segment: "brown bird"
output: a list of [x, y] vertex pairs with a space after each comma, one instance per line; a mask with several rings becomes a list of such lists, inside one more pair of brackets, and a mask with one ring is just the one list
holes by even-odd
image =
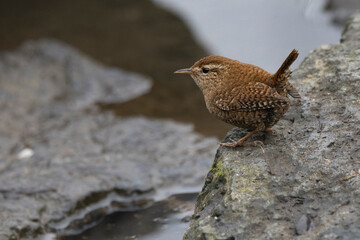
[[246, 129], [251, 132], [239, 140], [220, 144], [223, 146], [232, 147], [248, 145], [254, 145], [254, 142], [244, 142], [250, 137], [259, 131], [274, 132], [271, 128], [285, 113], [288, 109], [290, 103], [288, 95], [294, 98], [300, 98], [300, 95], [294, 86], [288, 82], [291, 73], [289, 70], [290, 65], [295, 61], [298, 56], [298, 51], [294, 49], [286, 59], [275, 74], [271, 74], [259, 67], [220, 56], [209, 56], [199, 60], [192, 67], [175, 71], [175, 73], [189, 74], [194, 80], [203, 93], [207, 107], [210, 113], [222, 120], [235, 126]]

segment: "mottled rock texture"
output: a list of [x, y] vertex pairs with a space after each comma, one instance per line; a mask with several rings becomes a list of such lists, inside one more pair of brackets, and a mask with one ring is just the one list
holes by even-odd
[[52, 40], [27, 41], [18, 51], [0, 53], [0, 239], [13, 239], [33, 237], [45, 232], [70, 231], [81, 230], [84, 225], [93, 223], [103, 215], [116, 209], [129, 210], [145, 207], [155, 201], [188, 188], [194, 191], [198, 190], [211, 164], [211, 159], [216, 143], [216, 139], [203, 137], [193, 132], [192, 126], [166, 121], [136, 117], [118, 118], [107, 112], [100, 112], [93, 104], [97, 102], [122, 102], [149, 91], [151, 84], [150, 80], [140, 75], [113, 68], [102, 66], [63, 43]]
[[[264, 142], [266, 155], [275, 174], [271, 175], [266, 172], [266, 163], [261, 149], [257, 147], [249, 147], [230, 149], [222, 147], [218, 149], [215, 160], [197, 200], [195, 212], [192, 218], [190, 226], [183, 239], [360, 239], [360, 37], [360, 12], [350, 20], [343, 35], [341, 44], [321, 46], [309, 54], [298, 69], [294, 71], [291, 79], [303, 97], [301, 101], [293, 101], [292, 107], [286, 115], [274, 128], [278, 135], [264, 134], [253, 138]], [[246, 133], [236, 128], [228, 133], [227, 139], [238, 139]]]

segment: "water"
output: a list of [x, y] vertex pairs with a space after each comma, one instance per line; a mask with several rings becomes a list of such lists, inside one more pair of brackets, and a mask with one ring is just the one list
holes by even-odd
[[112, 240], [134, 239], [143, 240], [168, 239], [181, 239], [185, 231], [188, 226], [190, 217], [193, 213], [193, 209], [197, 193], [190, 193], [188, 194], [184, 194], [174, 195], [167, 199], [156, 203], [149, 208], [134, 212], [117, 212], [106, 217], [101, 223], [79, 235], [65, 237], [61, 237], [60, 240], [76, 240], [80, 239], [93, 240], [105, 239]]
[[341, 29], [330, 24], [331, 14], [323, 12], [326, 0], [262, 0], [220, 1], [212, 0], [208, 1], [176, 0], [154, 0], [160, 5], [176, 13], [187, 23], [195, 37], [200, 41], [211, 54], [221, 55], [257, 65], [271, 72], [275, 72], [293, 48], [299, 49], [300, 57], [293, 66], [296, 67], [311, 50], [323, 44], [339, 43]]

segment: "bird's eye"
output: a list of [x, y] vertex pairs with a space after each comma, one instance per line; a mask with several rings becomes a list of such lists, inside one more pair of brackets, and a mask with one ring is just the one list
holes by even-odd
[[204, 73], [208, 73], [210, 69], [208, 68], [203, 68], [202, 71]]

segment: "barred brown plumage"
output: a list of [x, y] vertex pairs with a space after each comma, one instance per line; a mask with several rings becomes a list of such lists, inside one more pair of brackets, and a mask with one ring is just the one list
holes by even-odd
[[239, 140], [221, 144], [222, 146], [233, 147], [253, 144], [244, 141], [259, 131], [264, 131], [271, 132], [271, 128], [285, 113], [288, 109], [290, 102], [288, 94], [295, 98], [300, 98], [300, 95], [294, 86], [288, 82], [291, 73], [289, 70], [290, 65], [295, 61], [298, 56], [298, 51], [294, 49], [289, 55], [275, 74], [271, 74], [257, 66], [240, 62], [235, 60], [219, 56], [209, 56], [199, 60], [190, 68], [178, 70], [174, 73], [181, 73], [190, 74], [203, 93], [208, 111], [220, 119], [235, 126], [246, 129], [250, 131], [247, 135]]

